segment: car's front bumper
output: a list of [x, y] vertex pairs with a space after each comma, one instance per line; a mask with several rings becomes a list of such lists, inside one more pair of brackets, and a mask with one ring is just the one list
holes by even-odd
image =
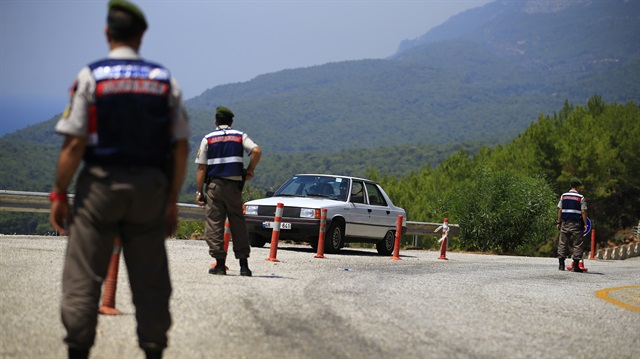
[[[290, 240], [300, 242], [316, 242], [319, 236], [320, 226], [320, 219], [293, 218], [283, 217], [281, 223], [281, 227], [279, 235], [279, 239]], [[274, 217], [245, 215], [246, 225], [249, 235], [257, 235], [264, 238], [268, 241], [270, 240], [273, 232], [271, 225], [274, 221]], [[289, 224], [290, 228], [283, 228], [283, 224]], [[331, 224], [327, 220], [327, 228]]]

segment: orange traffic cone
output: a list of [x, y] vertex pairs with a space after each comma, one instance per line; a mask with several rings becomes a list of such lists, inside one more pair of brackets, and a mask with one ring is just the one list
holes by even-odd
[[99, 314], [114, 315], [119, 315], [122, 313], [115, 308], [115, 302], [117, 286], [117, 280], [119, 268], [120, 253], [122, 248], [120, 237], [116, 237], [113, 248], [112, 255], [108, 271], [104, 283], [104, 289], [102, 301], [102, 305], [99, 309]]
[[281, 262], [277, 258], [278, 241], [279, 239], [280, 229], [284, 207], [284, 203], [277, 203], [276, 210], [274, 218], [274, 224], [272, 229], [272, 233], [269, 257], [265, 260], [276, 262]]
[[317, 252], [314, 258], [325, 258], [324, 253], [325, 238], [326, 226], [326, 221], [327, 209], [322, 207], [321, 212], [321, 218], [319, 231], [319, 235], [317, 245]]
[[394, 250], [391, 258], [389, 259], [396, 260], [402, 260], [399, 256], [400, 245], [401, 241], [402, 229], [403, 215], [399, 215], [397, 218], [396, 229], [394, 245]]
[[[589, 269], [585, 268], [583, 263], [584, 261], [584, 259], [583, 259], [578, 263], [579, 268], [585, 272], [589, 271], [587, 270]], [[569, 265], [566, 268], [567, 271], [571, 271], [573, 268], [573, 261], [571, 261]]]
[[[228, 218], [225, 222], [224, 233], [224, 247], [225, 254], [228, 250], [229, 244], [231, 239], [231, 235], [230, 224], [228, 220]], [[215, 267], [217, 263], [216, 264], [215, 262], [211, 264], [211, 268]], [[226, 270], [229, 270], [228, 266], [225, 266]]]

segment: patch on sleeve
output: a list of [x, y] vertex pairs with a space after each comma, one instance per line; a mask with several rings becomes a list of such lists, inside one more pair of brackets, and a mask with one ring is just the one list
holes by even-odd
[[66, 106], [64, 111], [61, 117], [61, 118], [66, 119], [70, 116], [69, 115], [71, 108], [71, 100]]
[[69, 101], [61, 117], [61, 118], [66, 119], [68, 118], [72, 108], [73, 98], [74, 95], [77, 90], [77, 80], [74, 80], [69, 90]]

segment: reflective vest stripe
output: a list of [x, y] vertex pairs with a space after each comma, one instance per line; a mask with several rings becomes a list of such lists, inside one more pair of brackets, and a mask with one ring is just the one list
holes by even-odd
[[208, 159], [207, 164], [210, 165], [222, 164], [235, 163], [243, 163], [243, 157], [239, 157], [235, 156], [234, 157], [216, 158], [212, 159]]

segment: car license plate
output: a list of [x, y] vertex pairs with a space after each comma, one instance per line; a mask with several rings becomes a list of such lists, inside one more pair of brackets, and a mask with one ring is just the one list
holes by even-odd
[[[263, 228], [275, 228], [275, 222], [266, 221], [264, 222], [263, 223]], [[280, 225], [280, 229], [291, 229], [291, 223], [285, 222], [281, 222]]]

